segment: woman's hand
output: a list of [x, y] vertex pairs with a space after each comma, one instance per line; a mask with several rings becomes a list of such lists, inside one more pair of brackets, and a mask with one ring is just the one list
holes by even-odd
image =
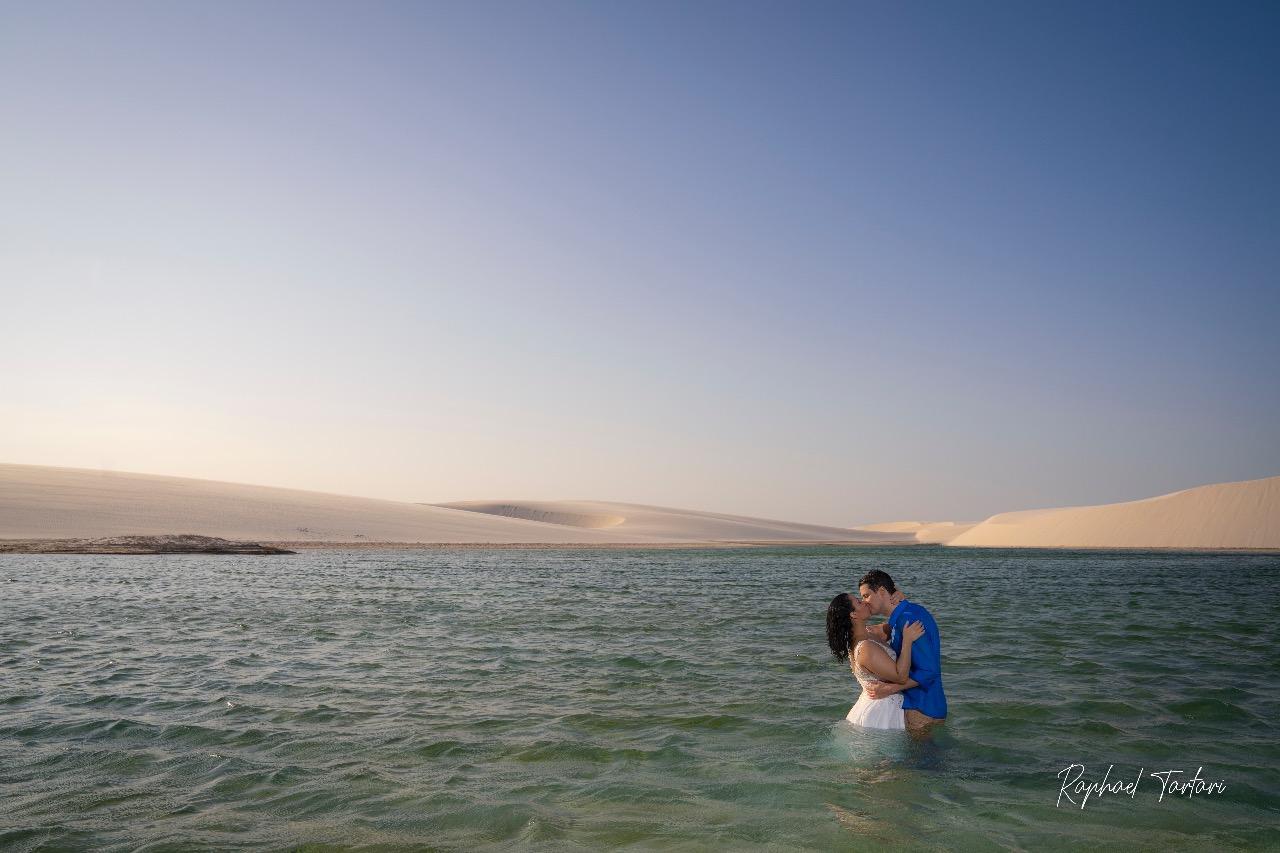
[[907, 624], [903, 629], [902, 639], [904, 643], [908, 643], [920, 638], [924, 635], [925, 630], [921, 620]]

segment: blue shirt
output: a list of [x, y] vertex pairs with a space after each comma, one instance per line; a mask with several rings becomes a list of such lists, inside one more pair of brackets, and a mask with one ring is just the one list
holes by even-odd
[[926, 633], [912, 643], [909, 677], [918, 682], [918, 686], [903, 691], [903, 708], [917, 710], [930, 717], [941, 719], [947, 717], [947, 705], [941, 678], [940, 651], [940, 638], [936, 623], [931, 615], [923, 606], [905, 600], [897, 605], [889, 617], [891, 632], [890, 645], [896, 653], [900, 654], [902, 645], [902, 628], [909, 623], [918, 621], [922, 623]]

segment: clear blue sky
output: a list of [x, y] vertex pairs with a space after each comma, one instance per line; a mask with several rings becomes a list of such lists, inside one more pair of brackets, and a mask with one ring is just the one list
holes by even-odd
[[8, 3], [0, 8], [0, 461], [144, 471], [425, 501], [501, 498], [622, 500], [835, 524], [984, 517], [997, 511], [1137, 499], [1199, 484], [1280, 475], [1280, 7], [1273, 3], [300, 2]]

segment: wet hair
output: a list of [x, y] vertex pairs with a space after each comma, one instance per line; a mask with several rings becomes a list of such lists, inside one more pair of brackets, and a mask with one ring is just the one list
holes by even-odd
[[830, 649], [837, 661], [843, 662], [848, 659], [853, 643], [853, 629], [851, 615], [853, 611], [853, 604], [848, 594], [842, 593], [834, 597], [829, 605], [827, 613], [827, 638]]
[[897, 591], [893, 580], [889, 574], [881, 570], [870, 570], [859, 580], [859, 588], [864, 585], [869, 587], [872, 591], [883, 589], [892, 594]]

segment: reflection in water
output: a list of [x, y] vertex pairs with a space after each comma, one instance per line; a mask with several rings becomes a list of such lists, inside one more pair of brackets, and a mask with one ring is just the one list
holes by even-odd
[[847, 762], [857, 767], [889, 762], [901, 764], [910, 754], [911, 741], [905, 732], [874, 729], [856, 726], [842, 720], [834, 724], [827, 752], [834, 759]]

